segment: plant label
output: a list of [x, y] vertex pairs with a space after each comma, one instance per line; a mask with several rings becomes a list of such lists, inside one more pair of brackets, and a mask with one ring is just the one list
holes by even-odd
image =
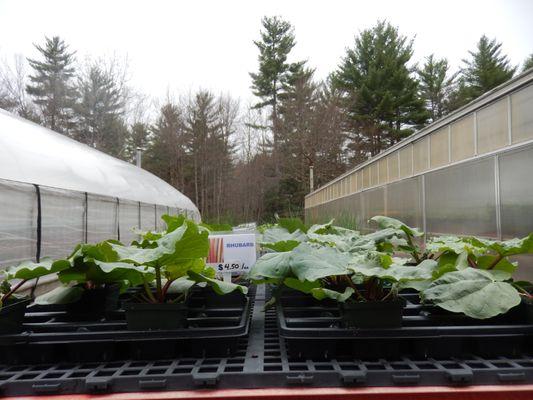
[[209, 252], [207, 260], [207, 265], [213, 267], [218, 274], [225, 275], [227, 274], [236, 275], [247, 273], [251, 267], [255, 264], [257, 256], [256, 243], [256, 235], [253, 233], [242, 233], [240, 234], [213, 234], [209, 236], [210, 246]]

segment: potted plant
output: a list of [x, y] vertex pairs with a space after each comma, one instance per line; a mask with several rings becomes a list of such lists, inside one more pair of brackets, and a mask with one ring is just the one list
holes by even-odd
[[285, 286], [309, 294], [318, 300], [330, 299], [339, 303], [343, 321], [346, 326], [361, 328], [387, 328], [400, 326], [404, 304], [398, 296], [398, 285], [407, 282], [428, 280], [431, 276], [437, 264], [434, 260], [427, 260], [417, 267], [403, 265], [406, 260], [397, 259], [388, 254], [374, 250], [366, 250], [355, 253], [343, 252], [334, 247], [313, 243], [301, 243], [290, 251], [264, 254], [257, 262], [250, 272], [250, 278], [257, 283], [261, 282], [274, 283], [277, 287], [274, 300]]
[[118, 256], [118, 260], [141, 268], [146, 272], [142, 276], [142, 283], [144, 290], [135, 300], [124, 304], [128, 329], [176, 329], [186, 327], [188, 310], [186, 302], [194, 285], [210, 286], [217, 294], [222, 295], [238, 290], [246, 294], [247, 288], [230, 282], [224, 282], [215, 278], [215, 271], [205, 265], [205, 258], [209, 251], [208, 230], [182, 216], [172, 216], [164, 215], [163, 218], [168, 228], [162, 233], [149, 233], [144, 236], [141, 242], [134, 243], [130, 246], [125, 246], [118, 243], [110, 243], [112, 249]]
[[119, 294], [124, 292], [127, 288], [141, 285], [144, 279], [150, 279], [150, 273], [143, 267], [119, 261], [118, 255], [112, 248], [110, 242], [106, 241], [96, 244], [79, 244], [67, 260], [69, 267], [58, 272], [58, 278], [64, 285], [36, 298], [35, 303], [40, 305], [61, 304], [66, 304], [66, 309], [69, 314], [86, 318], [98, 318], [109, 312], [117, 309]]
[[423, 301], [451, 312], [460, 313], [475, 319], [488, 319], [504, 314], [520, 304], [526, 309], [526, 316], [531, 303], [530, 282], [513, 281], [513, 273], [518, 269], [518, 263], [510, 261], [509, 257], [521, 254], [533, 253], [533, 233], [524, 238], [499, 241], [470, 237], [461, 238], [453, 236], [437, 237], [430, 240], [427, 245], [428, 251], [434, 254], [434, 259], [438, 260], [438, 266], [430, 281], [426, 282], [425, 287], [421, 288], [421, 297]]
[[17, 266], [8, 267], [4, 272], [4, 278], [0, 285], [1, 296], [0, 299], [0, 334], [20, 332], [26, 308], [30, 301], [29, 297], [25, 296], [18, 296], [17, 292], [22, 288], [24, 284], [33, 279], [50, 274], [58, 272], [69, 267], [69, 263], [63, 260], [55, 261], [48, 259], [44, 259], [37, 263], [27, 261], [21, 263]]

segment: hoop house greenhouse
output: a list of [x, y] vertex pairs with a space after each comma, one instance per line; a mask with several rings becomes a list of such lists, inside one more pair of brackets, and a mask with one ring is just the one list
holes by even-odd
[[79, 242], [96, 242], [112, 238], [128, 242], [135, 237], [133, 227], [145, 230], [161, 228], [161, 215], [186, 213], [192, 219], [199, 220], [200, 216], [197, 208], [187, 197], [165, 182], [147, 171], [103, 153], [55, 132], [1, 110], [0, 111], [0, 267], [11, 265], [23, 260], [30, 260], [46, 256], [53, 257], [65, 257]]

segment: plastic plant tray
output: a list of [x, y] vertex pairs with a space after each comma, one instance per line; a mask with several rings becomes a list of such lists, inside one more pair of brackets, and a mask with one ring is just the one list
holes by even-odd
[[338, 305], [333, 302], [316, 301], [310, 296], [289, 292], [282, 296], [277, 305], [277, 313], [280, 336], [286, 340], [289, 353], [294, 356], [331, 358], [337, 354], [345, 355], [349, 354], [356, 357], [388, 357], [392, 356], [437, 357], [459, 356], [472, 353], [488, 357], [505, 355], [510, 356], [533, 351], [533, 324], [526, 323], [525, 312], [520, 307], [503, 316], [482, 321], [443, 311], [434, 307], [428, 307], [420, 304], [417, 295], [411, 294], [402, 295], [406, 301], [401, 328], [375, 329], [358, 329], [343, 326]]
[[91, 320], [62, 311], [60, 307], [29, 307], [25, 317], [22, 333], [16, 334], [0, 335], [0, 362], [12, 364], [22, 363], [110, 361], [120, 359], [152, 359], [175, 357], [226, 356], [236, 351], [239, 339], [248, 335], [252, 302], [248, 296], [241, 304], [221, 305], [206, 305], [201, 294], [196, 293], [191, 299], [189, 307], [187, 328], [175, 330], [127, 330], [124, 311], [120, 310], [108, 313], [106, 318]]
[[524, 354], [511, 357], [500, 356], [489, 358], [467, 353], [461, 357], [419, 358], [405, 356], [373, 359], [360, 359], [344, 354], [331, 359], [319, 358], [298, 358], [287, 355], [286, 341], [279, 336], [275, 308], [264, 312], [265, 294], [264, 288], [260, 287], [257, 291], [249, 335], [239, 338], [237, 350], [232, 356], [220, 357], [163, 357], [157, 360], [128, 360], [108, 362], [80, 363], [58, 363], [14, 365], [0, 365], [0, 396], [15, 396], [63, 394], [106, 393], [189, 390], [200, 389], [230, 389], [314, 387], [410, 386], [515, 385], [533, 383], [533, 356]]

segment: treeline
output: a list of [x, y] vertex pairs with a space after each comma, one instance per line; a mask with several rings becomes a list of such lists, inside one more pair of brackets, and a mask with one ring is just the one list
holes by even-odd
[[[413, 62], [414, 40], [401, 34], [397, 28], [383, 21], [359, 33], [336, 69], [323, 81], [316, 80], [314, 69], [304, 60], [291, 60], [291, 52], [297, 43], [291, 23], [278, 17], [264, 17], [259, 38], [255, 43], [259, 53], [257, 70], [250, 74], [255, 102], [247, 107], [227, 94], [217, 95], [207, 90], [167, 97], [159, 106], [154, 107], [155, 100], [131, 90], [128, 84], [128, 66], [126, 61], [95, 59], [78, 60], [75, 52], [60, 37], [46, 38], [42, 44], [36, 45], [39, 55], [35, 60], [18, 57], [11, 63], [4, 62], [0, 69], [0, 107], [18, 114], [97, 149], [134, 163], [137, 148], [143, 149], [143, 167], [159, 176], [192, 199], [198, 206], [204, 218], [220, 222], [263, 221], [276, 214], [302, 214], [304, 196], [310, 190], [309, 171], [313, 166], [315, 187], [325, 183], [354, 165], [378, 153], [424, 126], [465, 104], [514, 76], [519, 67], [511, 64], [498, 41], [482, 36], [474, 49], [468, 53], [459, 68], [452, 68], [446, 59], [431, 54], [419, 65]], [[523, 70], [533, 67], [533, 54], [521, 65]]]

